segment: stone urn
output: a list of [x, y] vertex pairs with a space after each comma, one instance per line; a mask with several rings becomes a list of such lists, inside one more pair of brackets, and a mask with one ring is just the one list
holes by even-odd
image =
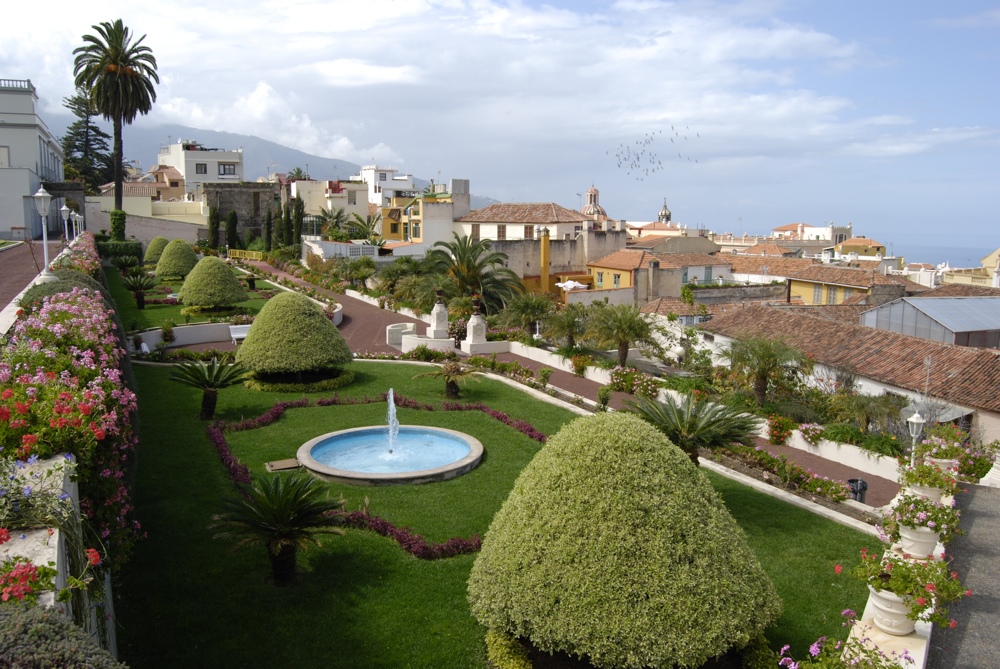
[[915, 484], [910, 484], [906, 487], [908, 491], [914, 494], [925, 498], [935, 503], [941, 503], [944, 493], [943, 489]]
[[904, 636], [913, 632], [915, 628], [915, 622], [907, 617], [911, 610], [909, 604], [901, 597], [887, 590], [877, 590], [869, 585], [870, 597], [874, 612], [873, 621], [875, 626], [880, 630], [891, 635]]
[[911, 527], [900, 525], [899, 530], [900, 538], [899, 543], [901, 552], [914, 558], [924, 560], [933, 558], [936, 547], [940, 539], [940, 534], [926, 527]]

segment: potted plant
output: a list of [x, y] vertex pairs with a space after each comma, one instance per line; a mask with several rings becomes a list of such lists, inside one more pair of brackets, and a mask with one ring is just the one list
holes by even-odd
[[871, 628], [857, 620], [857, 614], [850, 609], [845, 609], [841, 614], [845, 620], [843, 626], [851, 629], [858, 625], [858, 632], [849, 632], [846, 641], [822, 636], [809, 646], [809, 656], [797, 661], [789, 654], [790, 646], [785, 644], [778, 653], [778, 667], [802, 669], [856, 669], [860, 667], [867, 669], [898, 669], [912, 666], [914, 661], [905, 648], [901, 651], [894, 650], [887, 652], [880, 649], [869, 640], [867, 631]]
[[862, 562], [854, 569], [854, 574], [868, 585], [871, 594], [874, 611], [873, 622], [877, 628], [891, 635], [907, 635], [913, 631], [915, 621], [919, 620], [954, 627], [956, 622], [948, 617], [948, 611], [945, 605], [972, 594], [962, 586], [947, 560], [913, 560], [897, 552], [887, 550], [880, 556], [863, 548], [861, 552]]
[[924, 497], [904, 492], [898, 499], [890, 512], [884, 515], [881, 530], [886, 539], [899, 543], [903, 552], [921, 559], [932, 557], [938, 541], [945, 543], [961, 532], [959, 525], [960, 512], [951, 504], [936, 503]]
[[955, 472], [944, 470], [933, 464], [920, 463], [912, 466], [903, 465], [899, 479], [900, 484], [906, 486], [913, 493], [930, 499], [938, 503], [944, 495], [954, 495], [958, 490], [958, 483]]
[[934, 464], [942, 469], [957, 471], [958, 467], [958, 458], [966, 453], [966, 447], [960, 442], [947, 440], [936, 436], [932, 436], [918, 444], [915, 449], [915, 458], [926, 463]]

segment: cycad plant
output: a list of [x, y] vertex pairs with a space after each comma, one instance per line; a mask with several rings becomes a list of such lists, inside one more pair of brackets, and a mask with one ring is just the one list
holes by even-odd
[[120, 274], [127, 274], [131, 268], [137, 267], [139, 264], [139, 257], [128, 255], [120, 255], [111, 258], [111, 264], [118, 269]]
[[274, 586], [286, 586], [294, 584], [296, 579], [296, 559], [298, 550], [319, 544], [317, 536], [324, 534], [344, 534], [337, 526], [340, 521], [333, 512], [343, 508], [343, 501], [329, 499], [316, 479], [300, 475], [288, 476], [277, 475], [250, 486], [242, 486], [243, 496], [223, 500], [223, 512], [215, 515], [209, 529], [219, 530], [214, 537], [233, 542], [233, 550], [262, 547], [267, 549]]
[[122, 284], [126, 289], [132, 293], [139, 310], [143, 310], [145, 306], [145, 293], [151, 290], [156, 286], [158, 281], [155, 276], [142, 272], [144, 273], [128, 274], [123, 277]]
[[204, 420], [211, 420], [214, 416], [217, 403], [219, 390], [241, 383], [247, 378], [248, 372], [241, 364], [221, 365], [216, 357], [209, 364], [201, 361], [183, 363], [176, 366], [169, 379], [194, 388], [202, 390], [203, 394], [199, 419]]
[[413, 378], [428, 377], [443, 378], [445, 383], [445, 397], [448, 399], [458, 399], [460, 396], [460, 385], [472, 380], [479, 380], [476, 376], [473, 368], [465, 366], [458, 362], [454, 361], [448, 361], [440, 368], [432, 372], [422, 373]]
[[637, 414], [655, 427], [686, 453], [695, 464], [699, 465], [698, 448], [712, 449], [734, 443], [752, 445], [757, 430], [757, 419], [753, 416], [720, 404], [713, 403], [704, 398], [697, 398], [692, 392], [679, 401], [668, 395], [664, 403], [643, 397], [626, 403], [629, 410]]

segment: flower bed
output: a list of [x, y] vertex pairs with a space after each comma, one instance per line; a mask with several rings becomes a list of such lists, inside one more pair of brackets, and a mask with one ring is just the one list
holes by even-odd
[[850, 496], [850, 490], [845, 483], [816, 475], [789, 460], [785, 456], [777, 457], [767, 452], [760, 446], [750, 447], [733, 444], [720, 450], [722, 454], [727, 455], [753, 468], [764, 472], [764, 480], [773, 485], [785, 487], [825, 498], [833, 502], [842, 502]]

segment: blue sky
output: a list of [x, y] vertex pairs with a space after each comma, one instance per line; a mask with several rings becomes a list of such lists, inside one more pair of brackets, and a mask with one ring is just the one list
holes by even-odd
[[[175, 123], [260, 136], [310, 153], [364, 163], [390, 164], [424, 178], [470, 178], [474, 192], [507, 201], [553, 201], [576, 209], [580, 194], [594, 184], [610, 216], [637, 221], [654, 218], [665, 197], [678, 222], [714, 230], [761, 233], [787, 223], [853, 222], [855, 230], [885, 243], [999, 247], [996, 220], [1000, 205], [1000, 102], [995, 72], [1000, 70], [1000, 2], [823, 1], [657, 2], [652, 0], [521, 2], [445, 0], [244, 2], [239, 9], [199, 2], [133, 3], [52, 2], [43, 26], [22, 2], [0, 28], [0, 78], [31, 78], [43, 97], [44, 113], [58, 127], [62, 97], [72, 92], [72, 51], [92, 23], [122, 17], [155, 50], [161, 77], [156, 107], [140, 124]], [[637, 172], [617, 165], [624, 146], [644, 150]], [[125, 154], [150, 166], [157, 147], [128, 147]]]

